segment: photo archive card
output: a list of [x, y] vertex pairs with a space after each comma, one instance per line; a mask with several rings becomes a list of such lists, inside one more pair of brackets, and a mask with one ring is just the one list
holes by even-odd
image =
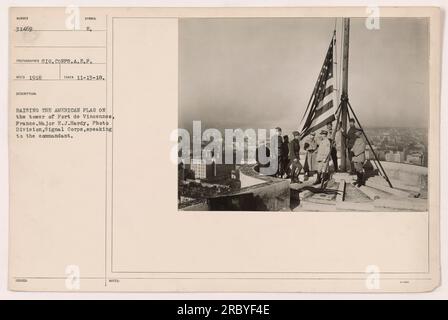
[[440, 250], [439, 227], [440, 203], [440, 114], [441, 32], [439, 7], [359, 7], [119, 8], [71, 7], [10, 7], [9, 26], [9, 132], [10, 204], [9, 290], [18, 291], [190, 292], [430, 292], [440, 284]]

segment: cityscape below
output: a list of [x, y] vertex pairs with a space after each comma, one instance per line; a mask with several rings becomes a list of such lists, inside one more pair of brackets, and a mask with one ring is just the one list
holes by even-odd
[[[428, 128], [367, 128], [365, 131], [380, 161], [403, 163], [412, 164], [427, 167], [428, 165]], [[373, 159], [373, 155], [371, 152], [369, 147], [367, 145], [366, 154], [367, 159]]]
[[[244, 159], [242, 162], [230, 164], [224, 164], [224, 160], [208, 163], [204, 160], [200, 161], [185, 161], [180, 164], [178, 170], [178, 204], [180, 210], [184, 206], [189, 206], [196, 201], [202, 201], [208, 198], [220, 195], [227, 194], [240, 190], [243, 186], [240, 180], [240, 171], [244, 165], [257, 163], [254, 161], [248, 161], [249, 148], [245, 139], [243, 144], [233, 141], [234, 150], [244, 150]], [[423, 167], [427, 167], [428, 164], [427, 129], [421, 128], [366, 128], [365, 132], [369, 140], [376, 155], [381, 162], [390, 162]], [[373, 161], [375, 157], [367, 143], [366, 146], [366, 159]], [[301, 160], [303, 163], [305, 156], [305, 152], [302, 146], [301, 151]], [[218, 159], [221, 155], [213, 155], [213, 159]], [[207, 146], [207, 142], [203, 142], [203, 147]], [[340, 160], [340, 150], [338, 150], [338, 157]], [[225, 154], [225, 149], [223, 143], [223, 154]]]

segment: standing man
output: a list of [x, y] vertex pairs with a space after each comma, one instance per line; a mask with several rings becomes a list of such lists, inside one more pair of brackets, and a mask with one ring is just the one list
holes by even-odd
[[293, 138], [289, 146], [289, 166], [291, 169], [291, 183], [301, 183], [299, 177], [300, 171], [302, 170], [302, 166], [300, 162], [300, 133], [297, 131], [293, 131]]
[[365, 176], [363, 167], [366, 159], [365, 156], [365, 152], [366, 144], [362, 136], [362, 129], [358, 129], [355, 131], [356, 139], [353, 146], [351, 150], [352, 154], [352, 157], [354, 165], [354, 169], [356, 170], [357, 180], [353, 184], [359, 187], [365, 184]]
[[358, 130], [355, 126], [355, 120], [352, 118], [350, 118], [349, 123], [349, 129], [345, 138], [346, 138], [347, 143], [346, 141], [347, 150], [349, 150], [348, 154], [348, 158], [350, 163], [350, 174], [355, 174], [355, 170], [351, 152], [349, 151], [353, 148], [356, 138], [357, 140], [357, 136], [356, 131]]
[[[272, 137], [271, 144], [271, 152], [275, 152], [276, 157], [277, 161], [277, 171], [275, 175], [278, 177], [281, 177], [283, 170], [282, 161], [283, 145], [282, 130], [279, 126], [275, 128], [276, 134]], [[277, 147], [278, 148], [274, 149], [274, 139], [276, 139], [277, 143]]]
[[281, 158], [282, 164], [282, 168], [281, 177], [283, 177], [286, 173], [286, 178], [289, 178], [290, 176], [289, 163], [289, 139], [288, 135], [284, 135], [283, 137], [282, 152], [282, 160]]
[[326, 172], [331, 150], [331, 145], [330, 141], [327, 136], [328, 134], [327, 130], [323, 130], [320, 132], [321, 136], [321, 137], [318, 149], [317, 150], [316, 160], [317, 162], [317, 178], [314, 184], [315, 185], [322, 183], [322, 179], [326, 181], [326, 177], [322, 177]]
[[307, 138], [307, 139], [304, 144], [304, 150], [307, 152], [306, 155], [304, 167], [305, 175], [304, 180], [306, 181], [311, 174], [312, 172], [316, 171], [316, 152], [315, 152], [318, 147], [315, 137], [315, 132], [311, 132]]
[[327, 127], [328, 135], [327, 135], [331, 145], [331, 150], [330, 154], [334, 169], [335, 172], [339, 171], [338, 170], [338, 162], [336, 144], [335, 139], [333, 139], [333, 129], [332, 124], [330, 121], [327, 125]]

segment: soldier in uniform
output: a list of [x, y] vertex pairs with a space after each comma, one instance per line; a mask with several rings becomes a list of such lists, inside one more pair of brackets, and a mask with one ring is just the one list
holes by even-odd
[[305, 173], [305, 177], [304, 180], [306, 181], [311, 174], [312, 172], [316, 171], [316, 150], [318, 147], [317, 142], [315, 138], [315, 132], [311, 132], [304, 143], [304, 149], [307, 153], [306, 154], [304, 169]]
[[281, 156], [282, 168], [281, 176], [283, 177], [285, 174], [287, 179], [290, 177], [289, 162], [289, 139], [288, 135], [284, 135], [283, 137], [282, 152]]
[[314, 184], [315, 185], [320, 184], [325, 177], [323, 176], [326, 172], [328, 167], [328, 163], [330, 155], [331, 149], [331, 145], [330, 141], [327, 136], [328, 134], [327, 130], [323, 130], [320, 132], [321, 136], [321, 137], [318, 149], [317, 150], [316, 160], [317, 162], [317, 178]]
[[[281, 177], [283, 170], [282, 161], [283, 145], [282, 130], [279, 126], [274, 129], [276, 130], [276, 134], [272, 137], [271, 144], [271, 152], [275, 152], [275, 153], [277, 160], [277, 171], [275, 175], [278, 177]], [[273, 148], [274, 144], [274, 139], [278, 140], [277, 141], [277, 148], [275, 149]]]
[[366, 159], [365, 152], [366, 144], [362, 136], [363, 133], [361, 129], [358, 129], [355, 131], [356, 139], [351, 149], [351, 153], [355, 171], [356, 171], [357, 179], [353, 184], [359, 187], [365, 184], [365, 175], [363, 167]]
[[302, 170], [302, 166], [300, 162], [300, 133], [297, 131], [293, 131], [293, 137], [294, 137], [290, 143], [289, 148], [289, 164], [291, 175], [291, 183], [301, 183], [299, 179], [299, 175], [301, 170]]
[[[347, 150], [351, 150], [353, 148], [355, 141], [357, 138], [356, 131], [358, 130], [355, 126], [355, 121], [352, 117], [349, 121], [349, 129], [345, 137], [347, 142], [346, 141]], [[350, 152], [348, 152], [348, 159], [350, 163], [350, 174], [355, 174], [354, 164], [353, 161], [352, 156]]]
[[327, 134], [327, 136], [330, 141], [331, 145], [331, 150], [330, 154], [334, 169], [335, 172], [339, 171], [338, 170], [338, 161], [337, 154], [336, 143], [333, 138], [333, 127], [331, 122], [330, 121], [327, 125], [328, 136]]

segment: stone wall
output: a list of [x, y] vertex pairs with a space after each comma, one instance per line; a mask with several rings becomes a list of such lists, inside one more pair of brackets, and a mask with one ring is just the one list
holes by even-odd
[[240, 168], [240, 177], [242, 188], [237, 192], [221, 196], [208, 199], [209, 210], [220, 211], [290, 211], [290, 181], [267, 176], [262, 176], [255, 170], [253, 165], [247, 165]]

